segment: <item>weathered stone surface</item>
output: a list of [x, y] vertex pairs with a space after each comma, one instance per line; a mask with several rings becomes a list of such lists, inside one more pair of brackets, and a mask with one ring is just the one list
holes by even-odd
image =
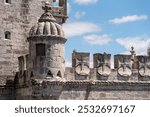
[[[29, 35], [29, 31], [32, 26], [37, 22], [37, 20], [43, 12], [40, 8], [41, 8], [45, 1], [52, 1], [50, 0], [42, 0], [44, 1], [38, 0], [15, 0], [11, 1], [11, 4], [5, 4], [3, 0], [1, 1], [0, 2], [0, 12], [1, 16], [0, 21], [1, 28], [0, 29], [0, 48], [2, 48], [0, 52], [0, 60], [2, 68], [0, 71], [1, 75], [10, 75], [14, 76], [14, 72], [18, 71], [19, 68], [18, 63], [18, 57], [24, 55], [28, 53], [28, 47], [27, 38]], [[55, 14], [54, 16], [59, 24], [60, 24], [64, 23], [67, 18], [66, 8], [66, 4], [67, 4], [66, 0], [61, 0], [59, 4], [61, 8], [61, 10], [58, 6], [57, 8], [53, 7], [54, 11], [53, 14]], [[11, 38], [10, 40], [6, 40], [5, 37], [5, 32], [8, 31], [11, 33]], [[63, 35], [63, 32], [59, 31], [60, 35]], [[58, 27], [59, 28], [61, 26], [56, 25], [56, 27]], [[6, 65], [4, 61], [8, 62], [7, 63]], [[58, 13], [58, 11], [62, 11]], [[7, 58], [7, 59], [4, 58], [8, 57]], [[9, 65], [9, 69], [8, 67]]]
[[[148, 51], [148, 56], [136, 56], [133, 46], [131, 51], [131, 55], [115, 55], [114, 61], [115, 69], [110, 69], [110, 63], [111, 55], [106, 53], [102, 54], [94, 54], [93, 68], [90, 68], [89, 57], [91, 53], [83, 52], [78, 52], [74, 51], [72, 55], [72, 67], [65, 67], [64, 49], [64, 45], [66, 41], [61, 25], [61, 24], [65, 22], [67, 13], [66, 6], [67, 8], [67, 0], [59, 0], [59, 7], [49, 6], [54, 3], [50, 0], [51, 4], [47, 3], [44, 8], [45, 12], [40, 19], [39, 18], [42, 13], [42, 10], [39, 8], [43, 5], [44, 1], [38, 0], [15, 0], [10, 4], [6, 4], [1, 1], [0, 4], [0, 12], [1, 16], [0, 23], [1, 24], [0, 33], [0, 99], [15, 99], [28, 100], [39, 99], [37, 100], [50, 99], [82, 100], [86, 100], [115, 99], [150, 99], [150, 61], [149, 48]], [[28, 34], [30, 29], [36, 21], [39, 19], [37, 24], [31, 29], [30, 34]], [[28, 40], [29, 42], [29, 51], [28, 48]], [[5, 34], [11, 34], [6, 36]]]
[[96, 74], [97, 76], [95, 77], [99, 80], [107, 80], [111, 72], [111, 64], [110, 66], [111, 55], [109, 54], [103, 53], [105, 54], [96, 53], [98, 54], [94, 54], [93, 57], [93, 66], [96, 70], [97, 73]]
[[150, 58], [146, 56], [138, 56], [137, 59], [138, 57], [139, 65], [139, 74], [143, 77], [150, 77], [150, 63], [149, 65], [150, 61]]
[[72, 67], [74, 67], [75, 73], [75, 79], [78, 80], [76, 79], [81, 80], [86, 80], [88, 77], [90, 72], [89, 63], [89, 57], [90, 53], [84, 53], [73, 51], [72, 56]]

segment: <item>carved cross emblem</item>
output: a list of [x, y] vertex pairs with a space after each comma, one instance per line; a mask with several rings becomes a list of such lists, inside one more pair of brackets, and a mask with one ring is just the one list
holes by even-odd
[[89, 71], [89, 67], [87, 63], [87, 61], [86, 63], [81, 55], [78, 59], [77, 57], [78, 64], [76, 66], [76, 72], [81, 75], [88, 75]]
[[48, 2], [45, 2], [45, 6], [42, 7], [43, 10], [45, 10], [45, 12], [48, 12], [52, 10], [52, 3]]

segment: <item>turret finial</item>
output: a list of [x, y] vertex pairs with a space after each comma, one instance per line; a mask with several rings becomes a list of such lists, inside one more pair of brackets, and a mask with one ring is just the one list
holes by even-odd
[[131, 52], [130, 50], [131, 54], [132, 55], [136, 55], [133, 45], [131, 48]]
[[56, 22], [56, 19], [53, 17], [52, 12], [52, 4], [49, 2], [45, 2], [45, 6], [42, 7], [43, 10], [45, 10], [45, 13], [40, 17], [39, 22], [46, 22], [47, 21], [52, 22]]
[[46, 3], [45, 1], [45, 6], [42, 7], [43, 10], [45, 10], [45, 12], [48, 12], [52, 10], [52, 4], [51, 3], [47, 1]]

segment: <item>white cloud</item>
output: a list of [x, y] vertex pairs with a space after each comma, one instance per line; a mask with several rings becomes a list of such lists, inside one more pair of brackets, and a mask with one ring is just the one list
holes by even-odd
[[73, 22], [71, 23], [67, 23], [63, 25], [65, 33], [66, 36], [69, 37], [77, 36], [81, 36], [85, 34], [90, 33], [97, 32], [101, 30], [100, 28], [101, 27], [96, 24], [89, 22]]
[[110, 36], [105, 34], [103, 35], [93, 35], [95, 34], [86, 36], [83, 37], [86, 42], [92, 45], [105, 45], [112, 41], [111, 37]]
[[76, 3], [82, 5], [93, 4], [97, 2], [99, 0], [75, 0]]
[[142, 37], [131, 37], [119, 38], [115, 41], [118, 41], [116, 42], [123, 46], [126, 50], [124, 53], [127, 54], [129, 54], [132, 46], [134, 47], [137, 54], [146, 54], [147, 52], [148, 45], [150, 44], [150, 37], [144, 36], [140, 36]]
[[144, 15], [133, 15], [131, 16], [124, 16], [121, 18], [117, 18], [109, 20], [110, 23], [116, 24], [120, 24], [130, 22], [138, 21], [143, 20], [147, 20], [148, 18], [148, 16]]
[[77, 11], [75, 14], [75, 18], [78, 19], [79, 19], [87, 13], [83, 11], [81, 12]]

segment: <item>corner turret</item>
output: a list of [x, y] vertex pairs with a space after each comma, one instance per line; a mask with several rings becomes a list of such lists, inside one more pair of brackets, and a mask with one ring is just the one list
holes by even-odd
[[30, 35], [28, 39], [29, 43], [29, 56], [30, 72], [36, 79], [40, 79], [47, 78], [54, 80], [62, 79], [64, 76], [65, 68], [64, 49], [64, 45], [67, 40], [64, 35], [64, 33], [61, 25], [58, 24], [52, 14], [52, 7], [50, 3], [48, 2], [46, 2], [44, 7], [43, 8], [45, 11], [40, 18], [37, 24], [31, 28], [30, 33]]

